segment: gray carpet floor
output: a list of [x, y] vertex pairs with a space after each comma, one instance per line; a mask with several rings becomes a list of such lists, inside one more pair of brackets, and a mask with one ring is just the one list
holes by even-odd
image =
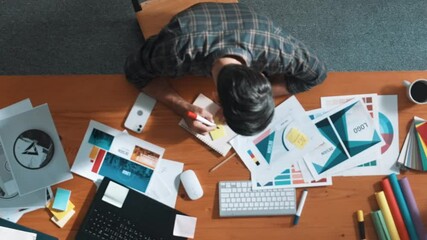
[[[71, 0], [63, 1], [41, 0], [34, 1], [14, 0], [0, 0], [0, 75], [67, 74], [110, 74], [123, 73], [123, 64], [127, 55], [136, 50], [143, 40], [133, 12], [131, 0]], [[303, 0], [241, 0], [240, 2], [254, 7], [261, 13], [269, 15], [278, 24], [311, 47], [327, 64], [330, 71], [378, 71], [427, 70], [427, 1], [423, 0]]]

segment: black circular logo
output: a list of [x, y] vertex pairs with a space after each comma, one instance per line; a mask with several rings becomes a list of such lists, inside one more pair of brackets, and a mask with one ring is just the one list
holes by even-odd
[[0, 199], [11, 199], [17, 196], [18, 196], [18, 193], [17, 192], [10, 195], [7, 195], [5, 191], [0, 187]]
[[54, 152], [54, 144], [50, 136], [46, 133], [40, 130], [35, 129], [31, 129], [24, 132], [19, 135], [14, 144], [14, 154], [15, 158], [20, 165], [28, 169], [38, 169], [42, 168], [48, 164], [52, 160]]

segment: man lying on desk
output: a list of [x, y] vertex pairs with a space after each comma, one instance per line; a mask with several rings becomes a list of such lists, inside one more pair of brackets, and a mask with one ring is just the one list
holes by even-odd
[[212, 77], [217, 88], [217, 93], [225, 121], [232, 130], [241, 135], [253, 135], [263, 130], [272, 120], [275, 106], [273, 97], [305, 91], [322, 82], [326, 77], [326, 69], [323, 63], [302, 43], [275, 25], [269, 18], [257, 14], [255, 10], [238, 3], [199, 3], [178, 14], [163, 28], [159, 34], [146, 40], [141, 49], [136, 53], [128, 57], [125, 66], [125, 71], [127, 79], [142, 91], [167, 105], [184, 118], [189, 126], [194, 130], [200, 133], [206, 133], [214, 129], [186, 116], [187, 111], [192, 111], [211, 121], [213, 120], [212, 114], [184, 100], [170, 85], [165, 78], [152, 79], [156, 77], [176, 77], [188, 74]]

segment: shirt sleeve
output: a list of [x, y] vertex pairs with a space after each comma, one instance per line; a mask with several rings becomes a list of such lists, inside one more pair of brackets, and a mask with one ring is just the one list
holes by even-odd
[[309, 50], [301, 41], [295, 40], [294, 57], [290, 63], [288, 69], [285, 74], [285, 80], [289, 94], [293, 94], [301, 92], [306, 91], [319, 84], [323, 82], [326, 78], [327, 74], [327, 70], [325, 64], [318, 59], [318, 57], [311, 52]]
[[139, 89], [144, 88], [155, 76], [150, 66], [149, 55], [149, 50], [151, 45], [151, 41], [149, 38], [138, 51], [128, 57], [125, 64], [125, 74], [128, 81], [134, 85]]

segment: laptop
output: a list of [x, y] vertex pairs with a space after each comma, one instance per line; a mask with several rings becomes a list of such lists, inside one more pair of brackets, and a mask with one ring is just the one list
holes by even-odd
[[175, 224], [175, 219], [177, 215], [187, 215], [175, 209], [161, 203], [147, 196], [118, 183], [106, 177], [104, 177], [100, 185], [76, 236], [76, 240], [127, 239], [149, 239], [151, 240], [160, 239], [164, 240], [169, 239], [186, 239], [186, 238], [174, 236], [173, 232]]

